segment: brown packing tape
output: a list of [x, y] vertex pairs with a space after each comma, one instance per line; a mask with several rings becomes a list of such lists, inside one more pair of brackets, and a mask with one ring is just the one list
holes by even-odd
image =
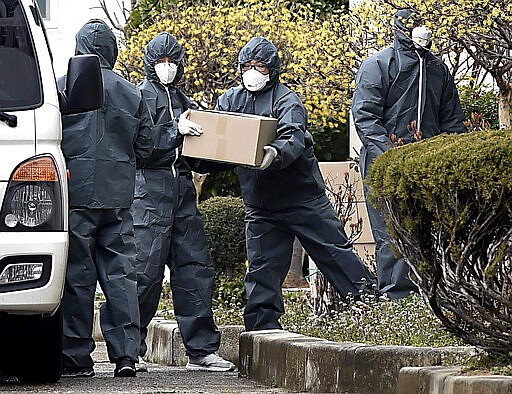
[[218, 116], [216, 120], [216, 130], [215, 128], [216, 133], [221, 135], [225, 135], [227, 127], [228, 118], [224, 116]]
[[[215, 152], [214, 154], [216, 159], [222, 158], [226, 156], [226, 154], [228, 147], [228, 140], [225, 138], [221, 138], [217, 137], [215, 148]], [[227, 125], [228, 121], [227, 117], [223, 116], [218, 116], [216, 119], [214, 131], [216, 135], [220, 135], [225, 136], [226, 134]]]
[[215, 158], [221, 158], [226, 156], [226, 153], [228, 145], [228, 140], [224, 138], [219, 138], [217, 141], [217, 143], [215, 151]]

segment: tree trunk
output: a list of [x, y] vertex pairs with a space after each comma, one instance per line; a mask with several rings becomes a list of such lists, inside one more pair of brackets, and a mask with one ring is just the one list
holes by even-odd
[[500, 129], [510, 129], [511, 127], [510, 115], [512, 94], [512, 86], [509, 85], [507, 88], [503, 89], [500, 88], [499, 97], [499, 105], [498, 109], [499, 119], [499, 125]]

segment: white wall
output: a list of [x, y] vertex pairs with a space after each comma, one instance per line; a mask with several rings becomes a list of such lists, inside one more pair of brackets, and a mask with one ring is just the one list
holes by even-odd
[[[95, 18], [101, 19], [109, 23], [100, 5], [98, 0], [50, 0], [50, 18], [45, 20], [45, 24], [50, 45], [53, 54], [55, 74], [58, 77], [65, 74], [69, 57], [74, 56], [75, 42], [75, 36], [79, 29], [89, 20]], [[107, 3], [110, 9], [121, 17], [119, 8], [115, 0], [109, 0]]]
[[[352, 115], [350, 111], [349, 118], [349, 156], [353, 158], [356, 156], [359, 156], [360, 149], [362, 145], [362, 143], [356, 131]], [[352, 9], [364, 0], [349, 0], [349, 8]]]

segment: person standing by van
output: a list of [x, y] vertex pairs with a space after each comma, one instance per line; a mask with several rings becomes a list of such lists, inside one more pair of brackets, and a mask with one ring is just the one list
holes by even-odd
[[162, 32], [148, 43], [144, 56], [146, 78], [140, 86], [154, 120], [156, 137], [155, 148], [151, 157], [137, 159], [136, 193], [132, 208], [134, 217], [137, 253], [138, 296], [141, 321], [141, 340], [139, 370], [148, 370], [142, 359], [146, 351], [147, 328], [157, 309], [161, 293], [165, 264], [170, 268], [175, 317], [189, 358], [186, 369], [209, 371], [228, 371], [235, 368], [234, 364], [216, 354], [220, 344], [220, 334], [213, 320], [212, 301], [215, 279], [215, 271], [208, 247], [204, 224], [196, 203], [196, 192], [190, 168], [181, 155], [183, 135], [202, 133], [200, 126], [179, 115], [195, 105], [177, 86], [184, 73], [182, 61], [186, 51], [169, 32]]
[[[63, 116], [63, 134], [62, 147], [69, 173], [69, 251], [66, 281], [63, 298], [63, 377], [94, 376], [92, 353], [95, 347], [92, 337], [94, 302], [97, 280], [107, 299], [101, 307], [101, 329], [106, 342], [109, 361], [116, 364], [114, 376], [119, 377], [135, 376], [140, 340], [135, 263], [136, 250], [134, 240], [133, 220], [130, 209], [134, 194], [136, 158], [148, 158], [154, 146], [153, 125], [149, 112], [140, 92], [136, 87], [113, 71], [118, 52], [116, 39], [111, 29], [102, 20], [90, 20], [76, 34], [76, 54], [96, 54], [100, 60], [104, 89], [104, 105], [100, 109], [82, 114]], [[65, 78], [60, 78], [59, 89], [63, 91]]]

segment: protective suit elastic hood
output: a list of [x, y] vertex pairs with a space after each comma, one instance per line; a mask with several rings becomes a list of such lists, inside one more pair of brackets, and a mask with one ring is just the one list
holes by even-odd
[[241, 50], [238, 57], [239, 66], [252, 60], [260, 61], [266, 65], [269, 69], [269, 80], [264, 88], [263, 88], [258, 91], [265, 91], [269, 89], [277, 83], [280, 75], [281, 61], [279, 57], [277, 49], [272, 42], [263, 37], [253, 37]]
[[394, 16], [394, 30], [395, 42], [394, 47], [396, 47], [398, 43], [403, 47], [407, 49], [413, 50], [415, 49], [414, 44], [412, 40], [412, 33], [413, 29], [419, 26], [423, 23], [424, 19], [418, 14], [409, 9], [403, 9], [396, 12]]
[[155, 70], [155, 65], [156, 61], [165, 57], [171, 58], [174, 62], [178, 63], [178, 67], [175, 78], [172, 82], [172, 85], [176, 85], [180, 81], [184, 74], [184, 69], [182, 62], [185, 54], [185, 50], [171, 34], [167, 32], [161, 32], [149, 42], [146, 48], [144, 56], [144, 64], [146, 76], [147, 79], [153, 82], [160, 82]]
[[75, 54], [97, 54], [100, 60], [101, 67], [106, 68], [113, 69], [117, 60], [118, 50], [115, 36], [110, 27], [104, 22], [98, 19], [93, 19], [86, 23], [79, 31], [76, 35], [76, 41]]

